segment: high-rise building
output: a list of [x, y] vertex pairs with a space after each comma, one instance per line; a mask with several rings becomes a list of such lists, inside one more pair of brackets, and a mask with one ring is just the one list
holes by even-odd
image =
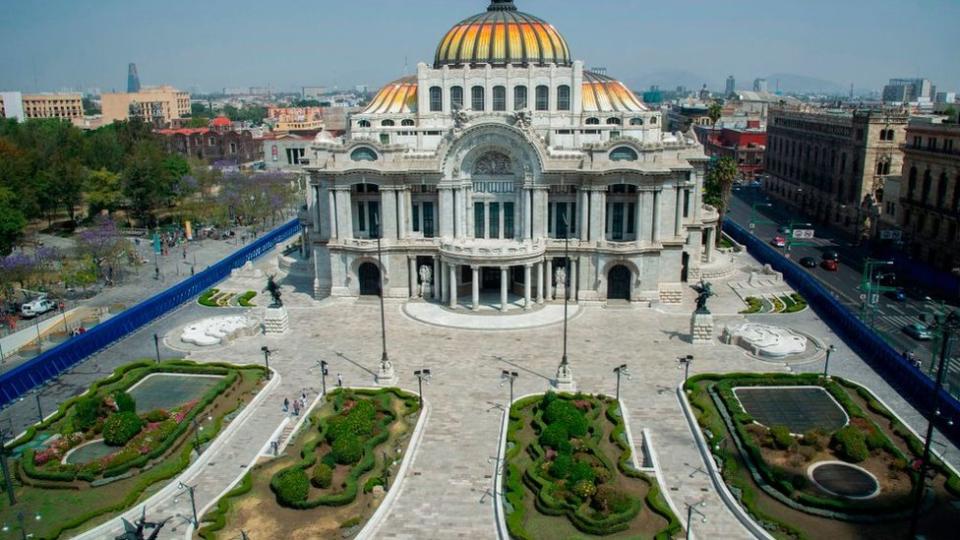
[[929, 79], [916, 78], [910, 79], [890, 79], [887, 85], [883, 89], [882, 100], [887, 103], [909, 103], [921, 101], [932, 101], [934, 96], [934, 88]]
[[21, 122], [30, 119], [48, 119], [55, 118], [67, 120], [81, 119], [84, 115], [82, 100], [82, 95], [78, 93], [52, 93], [24, 94], [20, 92], [0, 92], [0, 117], [7, 118], [14, 118]]
[[736, 87], [736, 82], [734, 77], [735, 76], [731, 75], [726, 79], [725, 94], [728, 96], [735, 93]]
[[756, 78], [753, 84], [753, 91], [757, 92], [768, 93], [768, 83], [766, 79], [762, 78]]
[[135, 93], [141, 91], [141, 86], [136, 64], [131, 62], [128, 66], [128, 70], [127, 93]]
[[191, 110], [190, 97], [188, 93], [180, 91], [171, 86], [142, 88], [140, 92], [130, 93], [108, 93], [102, 94], [102, 111], [104, 122], [109, 123], [126, 120], [132, 117], [138, 117], [148, 122], [163, 126], [167, 124], [172, 120], [182, 118], [190, 114]]

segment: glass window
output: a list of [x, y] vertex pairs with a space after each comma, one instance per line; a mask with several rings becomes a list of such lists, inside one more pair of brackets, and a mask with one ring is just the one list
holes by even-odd
[[644, 122], [642, 118], [632, 118], [630, 121], [630, 125], [633, 126], [643, 126]]
[[500, 204], [495, 202], [489, 204], [489, 238], [499, 238], [500, 232], [499, 222], [500, 214]]
[[515, 237], [514, 224], [514, 203], [510, 202], [506, 202], [504, 205], [504, 239], [512, 239]]
[[612, 240], [623, 240], [623, 233], [624, 203], [612, 203]]
[[412, 227], [414, 232], [420, 232], [421, 228], [420, 223], [420, 205], [416, 204], [412, 206]]
[[566, 203], [557, 203], [557, 217], [556, 221], [557, 227], [556, 238], [567, 238], [567, 224], [569, 224], [569, 220]]
[[472, 110], [477, 111], [485, 111], [485, 92], [484, 87], [480, 86], [474, 86], [471, 90], [471, 104]]
[[369, 148], [363, 147], [354, 150], [351, 154], [351, 160], [356, 161], [376, 161], [378, 157], [375, 151]]
[[363, 128], [367, 128], [371, 127], [371, 123], [367, 120], [360, 120], [358, 123], [358, 127]]
[[637, 161], [638, 157], [637, 152], [632, 149], [628, 147], [623, 146], [617, 148], [610, 152], [609, 156], [612, 161]]
[[502, 86], [495, 86], [493, 89], [493, 111], [506, 111], [506, 88]]
[[360, 200], [357, 204], [358, 210], [358, 227], [360, 231], [366, 230], [365, 202]]
[[522, 110], [528, 108], [528, 90], [526, 86], [516, 86], [514, 89], [514, 110]]
[[600, 123], [600, 119], [591, 117], [586, 119], [586, 125], [599, 125]]
[[453, 86], [450, 90], [450, 94], [451, 108], [454, 110], [462, 109], [464, 105], [464, 99], [463, 88], [459, 86]]
[[411, 127], [415, 125], [414, 121], [410, 119], [406, 119], [401, 121], [401, 126], [406, 127]]
[[569, 111], [571, 108], [570, 87], [566, 85], [562, 85], [557, 88], [557, 109], [561, 111]]
[[549, 87], [542, 85], [536, 87], [536, 111], [549, 111]]
[[423, 236], [426, 238], [431, 238], [435, 236], [434, 227], [434, 217], [433, 202], [423, 202]]
[[370, 236], [380, 236], [380, 227], [381, 223], [379, 217], [379, 201], [368, 201], [367, 204], [369, 213], [370, 229]]
[[474, 223], [475, 227], [474, 236], [476, 238], [484, 238], [484, 204], [481, 202], [474, 202]]
[[431, 112], [440, 112], [443, 110], [442, 97], [442, 88], [435, 86], [430, 88], [429, 93], [429, 106]]
[[396, 123], [392, 120], [387, 119], [389, 120], [384, 120], [381, 122], [381, 126], [384, 127], [394, 127]]
[[570, 203], [570, 219], [569, 228], [571, 234], [577, 234], [577, 208], [576, 203]]
[[389, 134], [385, 133], [381, 133], [379, 137], [380, 141], [381, 144], [386, 145], [390, 143], [390, 139]]
[[627, 208], [627, 215], [626, 217], [627, 221], [626, 234], [635, 234], [636, 203], [628, 203]]
[[621, 125], [622, 123], [620, 119], [618, 118], [608, 118], [606, 122], [608, 126], [609, 125]]

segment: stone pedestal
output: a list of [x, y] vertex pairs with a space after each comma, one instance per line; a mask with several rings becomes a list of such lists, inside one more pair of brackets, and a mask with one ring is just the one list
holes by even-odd
[[557, 284], [554, 290], [554, 299], [558, 301], [563, 301], [566, 295], [566, 291], [565, 284], [561, 283], [557, 283]]
[[395, 386], [398, 381], [398, 377], [391, 362], [389, 361], [380, 363], [376, 377], [376, 385], [383, 387], [388, 387]]
[[691, 322], [691, 336], [693, 345], [713, 344], [714, 323], [712, 315], [708, 313], [694, 313]]
[[263, 326], [265, 335], [279, 335], [284, 334], [289, 331], [289, 321], [288, 314], [285, 308], [281, 307], [268, 307], [265, 311]]
[[572, 372], [569, 367], [569, 365], [561, 365], [558, 369], [554, 385], [557, 390], [563, 392], [576, 392], [576, 384], [573, 377]]
[[421, 292], [420, 297], [425, 300], [429, 300], [432, 296], [432, 288], [431, 283], [427, 282], [421, 284]]

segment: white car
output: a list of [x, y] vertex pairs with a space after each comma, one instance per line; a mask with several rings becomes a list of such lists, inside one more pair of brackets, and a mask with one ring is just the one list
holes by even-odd
[[25, 317], [34, 317], [56, 309], [57, 304], [45, 297], [42, 297], [30, 302], [26, 303], [21, 306], [21, 315]]

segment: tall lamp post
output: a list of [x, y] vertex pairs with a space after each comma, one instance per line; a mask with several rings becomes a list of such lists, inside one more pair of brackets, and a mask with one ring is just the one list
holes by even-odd
[[757, 224], [773, 224], [774, 222], [770, 220], [766, 219], [760, 219], [756, 216], [758, 215], [757, 208], [760, 207], [773, 207], [773, 204], [768, 202], [763, 203], [757, 202], [751, 203], [751, 209], [749, 223], [749, 228], [752, 233], [755, 229]]
[[156, 362], [158, 365], [161, 361], [160, 359], [159, 342], [159, 338], [158, 334], [154, 333], [153, 336], [154, 342], [155, 344]]
[[[34, 536], [33, 534], [27, 534], [26, 529], [26, 519], [25, 515], [22, 511], [18, 511], [16, 517], [19, 524], [20, 531], [22, 540], [26, 540]], [[2, 527], [2, 532], [9, 532], [10, 528], [8, 524], [4, 523]], [[34, 521], [40, 521], [42, 517], [40, 513], [35, 513], [34, 517]]]
[[7, 450], [6, 445], [8, 434], [9, 434], [7, 429], [0, 428], [0, 467], [2, 467], [2, 473], [4, 477], [4, 488], [7, 492], [8, 499], [11, 506], [16, 505], [16, 500], [9, 467], [7, 460]]
[[198, 522], [196, 506], [195, 501], [195, 492], [196, 486], [191, 486], [182, 482], [179, 482], [179, 488], [188, 492], [190, 498], [192, 510], [193, 518], [193, 524], [194, 528], [198, 528]]
[[701, 522], [706, 524], [707, 518], [698, 508], [699, 507], [705, 506], [705, 501], [700, 501], [702, 502], [691, 504], [686, 502], [687, 510], [686, 540], [690, 540], [692, 533], [692, 518], [694, 513], [701, 517]]
[[327, 367], [328, 363], [325, 361], [321, 360], [319, 364], [321, 369], [322, 394], [325, 395], [326, 393], [326, 384], [325, 379], [329, 372]]
[[616, 390], [616, 398], [618, 402], [620, 399], [621, 376], [626, 376], [629, 380], [631, 377], [626, 364], [622, 364], [613, 370], [616, 375], [617, 379]]
[[920, 464], [919, 479], [915, 487], [915, 498], [908, 537], [912, 539], [917, 537], [923, 496], [926, 489], [926, 477], [928, 472], [934, 433], [933, 433], [940, 416], [941, 388], [945, 374], [953, 340], [960, 331], [960, 312], [954, 311], [947, 315], [938, 315], [935, 320], [935, 325], [942, 333], [940, 360], [934, 387], [933, 399], [928, 416], [928, 423], [923, 453]]
[[385, 319], [384, 296], [384, 282], [382, 256], [382, 230], [380, 226], [378, 214], [373, 214], [372, 219], [376, 235], [379, 282], [379, 298], [381, 330], [382, 354], [379, 370], [376, 376], [376, 383], [382, 386], [389, 386], [397, 383], [397, 377], [394, 369], [388, 357], [386, 335]]
[[272, 376], [270, 371], [269, 358], [274, 351], [270, 350], [267, 346], [263, 346], [261, 349], [264, 355], [264, 359], [267, 379], [270, 380]]
[[826, 354], [824, 370], [823, 376], [828, 379], [830, 378], [829, 372], [830, 360], [831, 354], [837, 351], [835, 346], [831, 344], [826, 350]]
[[421, 370], [416, 370], [414, 374], [418, 380], [419, 401], [422, 409], [423, 403], [423, 394], [422, 387], [424, 380], [429, 384], [430, 379], [432, 378], [432, 374], [430, 369], [423, 369]]
[[689, 375], [690, 366], [694, 360], [694, 355], [687, 355], [684, 357], [678, 357], [678, 369], [683, 367], [684, 371], [684, 382], [688, 381]]
[[571, 274], [571, 261], [569, 253], [569, 242], [570, 236], [569, 219], [567, 215], [564, 215], [562, 221], [564, 228], [564, 246], [565, 268], [563, 334], [563, 351], [562, 358], [557, 373], [555, 384], [557, 389], [571, 391], [575, 390], [575, 382], [569, 366], [568, 357], [568, 308], [570, 292]]
[[511, 407], [514, 400], [514, 384], [515, 380], [519, 377], [519, 373], [515, 371], [502, 370], [501, 377], [501, 382], [500, 386], [502, 387], [505, 382], [509, 382], [510, 392], [510, 400], [508, 404], [508, 410], [510, 406]]

